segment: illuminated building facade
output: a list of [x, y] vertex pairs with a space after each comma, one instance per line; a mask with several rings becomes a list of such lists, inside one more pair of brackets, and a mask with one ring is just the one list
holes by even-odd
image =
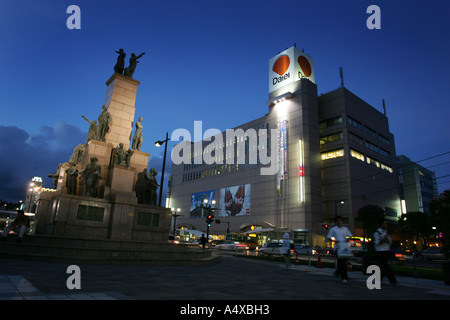
[[[314, 246], [322, 246], [325, 232], [321, 224], [334, 217], [335, 200], [343, 201], [344, 208], [339, 208], [339, 215], [345, 216], [348, 226], [354, 228], [355, 210], [360, 203], [356, 201], [360, 196], [352, 186], [354, 180], [373, 172], [373, 164], [368, 163], [369, 159], [376, 159], [371, 149], [354, 148], [346, 115], [354, 114], [355, 119], [361, 118], [360, 113], [368, 113], [367, 117], [381, 116], [379, 123], [373, 124], [378, 135], [389, 140], [389, 144], [383, 148], [394, 160], [382, 160], [386, 170], [378, 168], [377, 174], [383, 174], [387, 169], [392, 179], [384, 180], [383, 185], [377, 185], [372, 188], [397, 188], [396, 177], [394, 173], [395, 151], [393, 136], [389, 133], [386, 117], [343, 88], [318, 98], [313, 63], [310, 57], [294, 46], [278, 54], [269, 61], [269, 86], [268, 113], [260, 118], [224, 132], [215, 133], [209, 141], [204, 140], [193, 143], [187, 139], [175, 146], [172, 155], [172, 169], [168, 194], [168, 206], [181, 209], [182, 216], [177, 219], [177, 227], [206, 231], [205, 217], [209, 212], [200, 206], [205, 198], [210, 203], [215, 199], [214, 218], [216, 222], [211, 225], [209, 234], [224, 235], [228, 232], [259, 231], [269, 230], [280, 232], [272, 237], [280, 237], [286, 230], [290, 232], [294, 241]], [[383, 207], [398, 208], [389, 200], [385, 203], [385, 193], [366, 199], [375, 200]], [[360, 150], [364, 159], [355, 161], [351, 150]], [[337, 126], [326, 125], [340, 115], [341, 119]], [[331, 188], [342, 182], [346, 188]], [[395, 202], [391, 194], [398, 194], [391, 190], [388, 198]], [[347, 97], [343, 102], [338, 99], [341, 94]], [[359, 168], [360, 162], [367, 168]], [[372, 139], [367, 138], [368, 144]]]

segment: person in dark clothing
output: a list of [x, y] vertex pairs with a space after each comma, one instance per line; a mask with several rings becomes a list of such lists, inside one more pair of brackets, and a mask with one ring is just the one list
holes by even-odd
[[203, 233], [200, 239], [200, 244], [201, 244], [203, 249], [204, 249], [207, 241], [206, 237], [204, 235]]
[[23, 210], [18, 210], [18, 214], [15, 220], [11, 223], [9, 223], [2, 233], [0, 239], [5, 242], [8, 235], [11, 230], [17, 233], [18, 233], [18, 235], [17, 242], [21, 242], [22, 239], [25, 234], [30, 231], [30, 219], [25, 215]]

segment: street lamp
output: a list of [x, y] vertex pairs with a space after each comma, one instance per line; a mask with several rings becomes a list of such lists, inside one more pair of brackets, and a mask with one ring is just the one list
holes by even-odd
[[34, 182], [30, 183], [30, 190], [29, 188], [30, 195], [28, 207], [28, 212], [32, 211], [31, 210], [31, 205], [33, 201], [33, 198], [34, 192], [39, 190], [39, 187], [35, 186]]
[[[335, 218], [338, 216], [338, 200], [335, 199]], [[346, 203], [342, 200], [340, 201], [339, 202], [342, 206], [344, 204]]]
[[163, 160], [163, 165], [162, 169], [161, 178], [160, 188], [158, 205], [161, 206], [162, 194], [163, 187], [163, 183], [165, 167], [166, 156], [167, 148], [167, 143], [170, 139], [168, 137], [168, 131], [166, 134], [166, 139], [162, 141], [156, 141], [155, 144], [158, 147], [162, 146], [165, 142], [165, 148]]
[[174, 209], [176, 208], [172, 208], [172, 215], [174, 218], [173, 231], [173, 235], [175, 238], [176, 224], [176, 218], [180, 216], [184, 216], [183, 215], [178, 214], [181, 210], [180, 208]]

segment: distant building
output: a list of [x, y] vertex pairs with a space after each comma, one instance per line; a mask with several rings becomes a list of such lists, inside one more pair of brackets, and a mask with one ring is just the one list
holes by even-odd
[[400, 194], [402, 205], [402, 213], [421, 211], [430, 214], [429, 207], [430, 203], [435, 196], [438, 197], [438, 192], [435, 173], [412, 161], [407, 157], [403, 155], [397, 156], [397, 164], [400, 187]]
[[25, 204], [24, 203], [23, 210], [26, 212], [32, 212], [34, 213], [36, 208], [38, 196], [42, 190], [42, 183], [43, 181], [41, 177], [33, 177], [29, 184], [28, 188], [27, 188]]

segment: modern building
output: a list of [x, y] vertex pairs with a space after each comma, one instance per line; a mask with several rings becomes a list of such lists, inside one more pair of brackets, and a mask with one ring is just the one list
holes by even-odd
[[[395, 147], [394, 138], [389, 129], [387, 117], [344, 88], [339, 89], [318, 97], [313, 62], [309, 56], [294, 46], [278, 54], [269, 61], [269, 84], [268, 113], [259, 118], [224, 132], [216, 132], [209, 141], [190, 142], [189, 135], [172, 151], [172, 170], [168, 195], [168, 206], [181, 209], [182, 216], [177, 219], [177, 228], [206, 231], [205, 217], [212, 212], [216, 222], [211, 224], [209, 234], [225, 235], [229, 232], [256, 232], [262, 235], [261, 242], [279, 239], [284, 232], [290, 232], [295, 242], [316, 246], [323, 245], [325, 231], [322, 223], [332, 221], [337, 213], [344, 217], [347, 225], [354, 231], [357, 208], [365, 204], [379, 204], [394, 218], [401, 213], [397, 177], [395, 173]], [[200, 207], [205, 198], [209, 205], [215, 200], [213, 211]]]
[[407, 156], [401, 155], [397, 157], [397, 164], [400, 187], [400, 194], [402, 206], [402, 213], [413, 212], [424, 212], [430, 214], [429, 205], [433, 198], [438, 196], [438, 192], [435, 173], [412, 161]]
[[357, 210], [367, 204], [375, 204], [384, 209], [388, 218], [396, 221], [401, 212], [396, 171], [396, 155], [394, 137], [390, 132], [387, 115], [375, 109], [343, 86], [335, 91], [319, 96], [320, 134], [322, 169], [323, 218], [325, 222], [332, 222], [336, 215], [342, 216], [354, 234], [363, 234], [357, 220]]

